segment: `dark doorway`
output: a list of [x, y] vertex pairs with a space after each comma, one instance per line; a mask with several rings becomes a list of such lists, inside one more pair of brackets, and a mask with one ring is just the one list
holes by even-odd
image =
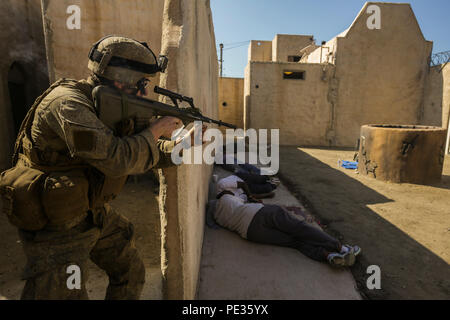
[[288, 62], [298, 62], [300, 61], [302, 56], [296, 55], [292, 56], [288, 56]]
[[8, 86], [14, 124], [16, 136], [20, 128], [20, 126], [27, 112], [29, 107], [27, 103], [26, 92], [27, 77], [22, 67], [19, 63], [15, 62], [11, 66], [9, 70], [8, 77]]
[[283, 74], [283, 79], [296, 79], [305, 80], [305, 71], [284, 71]]

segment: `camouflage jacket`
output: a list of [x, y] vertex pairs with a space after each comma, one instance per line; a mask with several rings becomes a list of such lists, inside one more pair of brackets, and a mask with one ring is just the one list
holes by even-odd
[[36, 110], [31, 128], [31, 138], [33, 145], [39, 152], [39, 163], [49, 166], [61, 166], [83, 164], [87, 164], [94, 167], [108, 177], [119, 177], [143, 173], [154, 167], [160, 162], [161, 167], [170, 163], [170, 152], [173, 147], [173, 142], [163, 140], [155, 141], [151, 131], [147, 129], [133, 136], [118, 137], [97, 118], [91, 94], [94, 85], [87, 80], [75, 81], [69, 81], [55, 88], [41, 101]]

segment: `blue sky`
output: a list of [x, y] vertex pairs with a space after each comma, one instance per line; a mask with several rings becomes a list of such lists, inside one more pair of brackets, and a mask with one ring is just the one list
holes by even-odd
[[[313, 34], [317, 44], [324, 40], [329, 40], [350, 26], [354, 19], [361, 9], [366, 1], [356, 0], [211, 0], [211, 7], [213, 15], [215, 34], [218, 49], [220, 43], [224, 43], [224, 76], [231, 77], [243, 77], [245, 67], [247, 63], [248, 44], [244, 41], [255, 40], [272, 40], [276, 34]], [[400, 1], [391, 0], [385, 2], [410, 2], [412, 7], [424, 35], [427, 40], [433, 41], [433, 53], [450, 50], [450, 0], [422, 0]]]

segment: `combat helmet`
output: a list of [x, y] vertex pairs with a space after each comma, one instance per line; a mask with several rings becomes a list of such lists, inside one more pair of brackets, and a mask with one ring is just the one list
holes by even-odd
[[140, 42], [133, 39], [117, 36], [110, 35], [103, 38], [94, 44], [89, 53], [89, 58], [88, 67], [93, 73], [106, 79], [119, 81], [130, 86], [135, 86], [142, 78], [154, 76], [158, 72], [164, 72], [167, 65], [167, 57], [160, 55], [158, 60], [153, 52], [145, 42]]

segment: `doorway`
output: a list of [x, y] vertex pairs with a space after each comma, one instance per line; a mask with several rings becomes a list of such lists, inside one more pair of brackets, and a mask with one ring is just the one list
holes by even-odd
[[27, 95], [26, 87], [27, 83], [27, 78], [24, 69], [18, 62], [14, 62], [11, 66], [8, 73], [8, 87], [13, 119], [14, 125], [15, 134], [17, 135], [21, 124], [26, 115], [29, 108], [26, 97]]

